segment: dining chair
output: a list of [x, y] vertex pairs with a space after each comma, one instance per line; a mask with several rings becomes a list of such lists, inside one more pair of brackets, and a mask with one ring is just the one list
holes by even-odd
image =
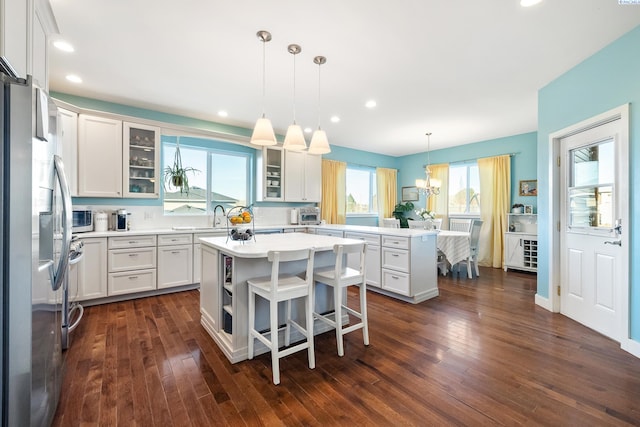
[[432, 222], [434, 226], [435, 229], [440, 230], [442, 226], [443, 219], [441, 218], [435, 218], [437, 219], [433, 219]]
[[412, 221], [408, 221], [409, 228], [412, 229], [427, 229], [427, 225], [431, 225], [431, 222], [427, 221], [418, 220], [414, 220]]
[[470, 250], [469, 255], [467, 259], [461, 262], [465, 262], [467, 266], [467, 271], [469, 279], [473, 278], [471, 266], [471, 263], [473, 263], [475, 268], [476, 276], [479, 277], [478, 258], [478, 248], [480, 232], [483, 222], [484, 221], [478, 220], [472, 220], [471, 230], [470, 235]]
[[[332, 326], [336, 331], [337, 352], [340, 357], [344, 355], [343, 335], [362, 328], [364, 345], [369, 345], [368, 322], [367, 312], [365, 266], [367, 242], [350, 244], [340, 244], [334, 245], [333, 251], [336, 257], [334, 267], [322, 269], [317, 269], [314, 273], [314, 283], [323, 283], [333, 288], [334, 302], [334, 312], [329, 314], [313, 313], [315, 318]], [[343, 299], [343, 290], [350, 286], [359, 286], [360, 312], [347, 305], [347, 301]], [[361, 321], [343, 328], [342, 317], [343, 310]], [[346, 258], [350, 254], [359, 255], [359, 262], [351, 265], [358, 265], [357, 269], [345, 266]]]
[[449, 230], [451, 231], [455, 231], [470, 232], [471, 230], [472, 219], [471, 219], [450, 218], [449, 221]]
[[[309, 369], [315, 368], [313, 321], [313, 314], [314, 300], [312, 291], [313, 285], [314, 249], [303, 249], [305, 250], [271, 251], [267, 253], [268, 261], [272, 263], [271, 276], [247, 280], [249, 295], [248, 310], [249, 314], [248, 359], [252, 359], [254, 355], [254, 340], [257, 339], [267, 346], [271, 351], [273, 383], [277, 385], [280, 381], [279, 359], [298, 351], [307, 349]], [[255, 326], [256, 304], [256, 294], [269, 301], [270, 329], [265, 332], [258, 331]], [[305, 328], [291, 318], [291, 300], [304, 297], [305, 303]], [[286, 324], [284, 334], [284, 338], [286, 349], [279, 350], [278, 304], [282, 301], [286, 301]], [[280, 274], [283, 264], [306, 259], [306, 271], [304, 277], [288, 274]], [[306, 341], [290, 347], [291, 331], [292, 325], [306, 337]]]
[[383, 227], [390, 228], [400, 228], [400, 220], [395, 218], [383, 218]]

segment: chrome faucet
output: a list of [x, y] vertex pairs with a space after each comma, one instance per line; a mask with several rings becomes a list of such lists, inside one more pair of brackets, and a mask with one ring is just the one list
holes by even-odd
[[214, 207], [214, 212], [213, 225], [214, 229], [219, 223], [216, 217], [217, 211], [219, 207], [220, 209], [221, 207], [223, 216], [227, 214], [226, 213], [224, 207], [221, 205], [219, 204]]

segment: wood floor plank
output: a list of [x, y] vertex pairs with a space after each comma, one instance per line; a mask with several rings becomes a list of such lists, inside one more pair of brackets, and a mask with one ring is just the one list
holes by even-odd
[[[368, 296], [370, 346], [364, 347], [360, 331], [345, 335], [345, 357], [337, 357], [334, 333], [328, 332], [315, 337], [316, 369], [308, 369], [306, 352], [296, 353], [281, 360], [281, 385], [273, 386], [269, 353], [258, 356], [253, 360], [231, 365], [200, 324], [199, 291], [190, 291], [87, 308], [80, 326], [74, 331], [71, 348], [65, 352], [65, 373], [63, 392], [53, 425], [59, 427], [82, 425], [128, 426], [257, 425], [277, 426], [304, 425], [640, 425], [640, 360], [620, 349], [620, 345], [557, 313], [550, 313], [534, 304], [536, 276], [532, 274], [481, 268], [481, 278], [439, 277], [440, 296], [416, 305], [398, 301], [369, 291]], [[347, 297], [355, 302], [358, 294], [349, 292]]]

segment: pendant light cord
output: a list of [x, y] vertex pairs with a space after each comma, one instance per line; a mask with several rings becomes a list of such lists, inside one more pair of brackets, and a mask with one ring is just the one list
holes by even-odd
[[293, 124], [296, 124], [296, 55], [294, 52], [293, 57]]
[[262, 117], [264, 118], [266, 115], [266, 60], [266, 40], [263, 40], [263, 56], [262, 79], [262, 98], [263, 108]]
[[320, 124], [320, 110], [321, 90], [320, 86], [321, 82], [321, 63], [318, 63], [318, 106], [317, 110], [318, 124], [318, 129], [321, 129]]

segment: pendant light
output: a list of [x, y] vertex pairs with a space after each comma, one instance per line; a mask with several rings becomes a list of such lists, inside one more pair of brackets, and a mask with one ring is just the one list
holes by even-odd
[[323, 56], [316, 56], [314, 59], [314, 63], [318, 65], [318, 129], [314, 133], [311, 140], [308, 152], [311, 154], [320, 154], [318, 155], [329, 153], [331, 152], [331, 150], [327, 139], [326, 132], [321, 129], [320, 124], [320, 99], [321, 87], [320, 70], [320, 66], [326, 63], [326, 58]]
[[262, 116], [257, 121], [252, 134], [250, 141], [253, 145], [266, 146], [276, 145], [277, 142], [273, 128], [270, 120], [266, 118], [265, 113], [266, 73], [265, 68], [265, 52], [266, 42], [268, 42], [272, 39], [271, 34], [267, 31], [262, 30], [257, 32], [257, 37], [263, 44], [263, 66], [262, 75], [263, 79], [262, 84], [262, 97], [263, 109]]
[[295, 116], [296, 110], [295, 105], [295, 98], [296, 94], [295, 87], [295, 56], [301, 52], [301, 47], [296, 44], [290, 44], [287, 51], [293, 55], [293, 123], [289, 126], [285, 136], [283, 147], [284, 149], [294, 151], [302, 151], [307, 149], [306, 142], [303, 133], [302, 128], [296, 124]]
[[440, 192], [440, 188], [441, 184], [439, 180], [431, 178], [430, 163], [430, 135], [433, 133], [425, 133], [428, 138], [427, 157], [427, 164], [425, 168], [426, 179], [422, 180], [420, 179], [416, 180], [416, 186], [421, 194], [424, 194], [426, 198], [428, 198], [433, 195], [438, 195]]

